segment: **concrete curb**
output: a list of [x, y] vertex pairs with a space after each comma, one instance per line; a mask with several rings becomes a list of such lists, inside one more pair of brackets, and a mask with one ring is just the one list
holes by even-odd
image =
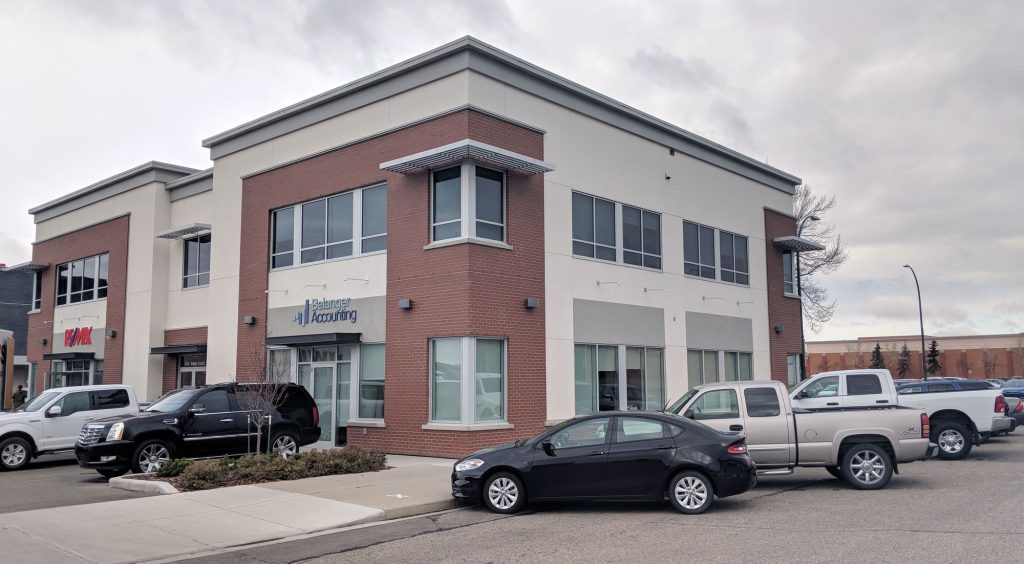
[[180, 492], [176, 488], [167, 482], [161, 481], [141, 480], [123, 477], [115, 477], [109, 479], [108, 485], [113, 488], [137, 492], [164, 494], [175, 494]]

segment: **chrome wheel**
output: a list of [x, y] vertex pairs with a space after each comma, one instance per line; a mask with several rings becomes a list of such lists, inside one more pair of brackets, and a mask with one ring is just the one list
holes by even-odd
[[156, 471], [164, 464], [170, 460], [170, 452], [166, 447], [160, 444], [151, 444], [143, 448], [139, 456], [139, 466], [144, 473], [151, 473]]
[[507, 510], [514, 506], [519, 498], [519, 491], [517, 485], [510, 478], [500, 477], [491, 482], [487, 492], [490, 503], [495, 507], [502, 510]]
[[22, 444], [15, 442], [6, 445], [0, 453], [0, 460], [2, 460], [3, 465], [9, 468], [15, 468], [21, 466], [25, 461], [28, 455], [27, 449]]
[[298, 446], [294, 438], [289, 435], [283, 435], [276, 438], [273, 443], [272, 448], [273, 453], [281, 456], [286, 459], [296, 454], [298, 450]]
[[686, 509], [692, 510], [700, 508], [706, 501], [708, 497], [708, 491], [706, 486], [702, 480], [693, 476], [686, 476], [677, 482], [674, 491], [675, 497], [679, 504]]
[[954, 429], [945, 429], [940, 433], [937, 441], [940, 448], [945, 452], [951, 454], [956, 454], [963, 450], [966, 441], [963, 435], [958, 431]]
[[864, 450], [856, 453], [850, 460], [850, 470], [855, 480], [867, 485], [873, 485], [882, 480], [886, 470], [886, 462], [876, 453], [869, 450]]

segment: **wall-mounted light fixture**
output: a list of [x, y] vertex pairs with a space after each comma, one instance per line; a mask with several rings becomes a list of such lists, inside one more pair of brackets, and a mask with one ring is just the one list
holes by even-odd
[[662, 288], [652, 288], [644, 287], [644, 289], [643, 289], [645, 293], [652, 292], [657, 292], [664, 291], [664, 289]]
[[608, 285], [616, 285], [616, 286], [620, 285], [620, 282], [614, 281], [597, 281], [597, 286]]
[[665, 172], [664, 175], [664, 179], [667, 181], [671, 180], [672, 177], [671, 176], [668, 172]]
[[540, 303], [539, 298], [526, 298], [524, 302], [525, 309], [535, 309], [539, 307]]
[[288, 289], [267, 289], [266, 291], [265, 289], [265, 294], [276, 293], [282, 293], [287, 295], [288, 293]]
[[107, 330], [105, 334], [107, 338], [114, 339], [117, 335], [117, 331], [115, 330]]
[[706, 301], [713, 300], [719, 300], [724, 301], [724, 298], [719, 297], [707, 296], [702, 296], [702, 300], [706, 302]]
[[247, 325], [255, 325], [256, 321], [256, 317], [254, 316], [244, 316], [243, 319], [243, 323]]
[[752, 304], [756, 302], [752, 301], [741, 301], [737, 300], [736, 303], [737, 306], [744, 304]]
[[411, 299], [398, 299], [398, 308], [404, 310], [409, 310], [413, 308], [413, 303]]
[[782, 334], [784, 330], [784, 326], [782, 325], [774, 325], [774, 330], [776, 334]]
[[319, 287], [323, 289], [326, 289], [326, 281], [325, 283], [317, 284], [306, 284], [303, 286], [304, 288], [315, 287]]
[[55, 322], [51, 320], [46, 320], [42, 322], [45, 325], [49, 324], [51, 325]]
[[344, 281], [360, 281], [366, 283], [368, 283], [368, 278], [349, 277], [345, 277]]
[[44, 338], [41, 338], [39, 342], [40, 345], [45, 346], [48, 344], [48, 339]]

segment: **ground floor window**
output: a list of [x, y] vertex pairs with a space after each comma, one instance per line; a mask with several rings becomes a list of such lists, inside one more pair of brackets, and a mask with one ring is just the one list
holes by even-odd
[[799, 382], [800, 376], [800, 354], [789, 354], [787, 357], [787, 382], [789, 386], [795, 385]]
[[472, 424], [506, 421], [506, 343], [504, 339], [466, 337], [431, 338], [430, 345], [430, 407], [430, 420], [434, 422]]
[[748, 381], [752, 379], [752, 354], [748, 352], [725, 352], [725, 381]]
[[575, 410], [578, 415], [599, 411], [620, 410], [655, 411], [664, 408], [664, 352], [662, 348], [634, 347], [622, 345], [599, 345], [577, 344], [574, 351], [575, 365], [574, 377], [575, 391]]
[[73, 360], [61, 361], [57, 360], [52, 363], [51, 371], [48, 376], [46, 388], [83, 386], [103, 383], [103, 360]]
[[206, 385], [206, 355], [180, 355], [178, 361], [178, 388], [184, 387], [201, 386]]
[[688, 351], [687, 365], [688, 371], [688, 383], [690, 388], [703, 384], [717, 382], [719, 381], [718, 351], [710, 350], [694, 350], [692, 349]]

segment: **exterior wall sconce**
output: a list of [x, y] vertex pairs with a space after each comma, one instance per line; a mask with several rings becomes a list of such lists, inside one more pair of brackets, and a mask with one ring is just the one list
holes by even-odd
[[538, 308], [540, 303], [539, 298], [526, 298], [524, 305], [526, 309], [534, 309]]
[[643, 289], [645, 293], [653, 292], [657, 292], [664, 291], [664, 289], [662, 288], [656, 288], [644, 287]]
[[741, 301], [737, 300], [736, 303], [737, 306], [744, 304], [752, 304], [756, 302], [752, 301]]
[[249, 325], [255, 325], [256, 321], [256, 317], [254, 316], [244, 316], [243, 321], [244, 324]]
[[620, 282], [614, 281], [597, 281], [597, 286], [608, 285], [616, 285], [616, 286], [620, 285]]
[[276, 289], [268, 289], [264, 291], [266, 292], [264, 293], [269, 294], [273, 292], [282, 293], [287, 295], [288, 293], [288, 289], [282, 289], [284, 290]]
[[413, 306], [413, 303], [411, 299], [398, 299], [398, 308], [404, 310], [411, 310]]
[[105, 332], [106, 337], [112, 339], [116, 338], [117, 334], [116, 330], [110, 330]]
[[48, 344], [48, 339], [44, 338], [41, 338], [39, 342], [40, 345], [45, 346]]
[[715, 300], [720, 300], [724, 301], [724, 298], [719, 297], [707, 296], [702, 296], [702, 301]]
[[774, 330], [776, 334], [782, 334], [784, 330], [784, 326], [782, 325], [774, 325]]

